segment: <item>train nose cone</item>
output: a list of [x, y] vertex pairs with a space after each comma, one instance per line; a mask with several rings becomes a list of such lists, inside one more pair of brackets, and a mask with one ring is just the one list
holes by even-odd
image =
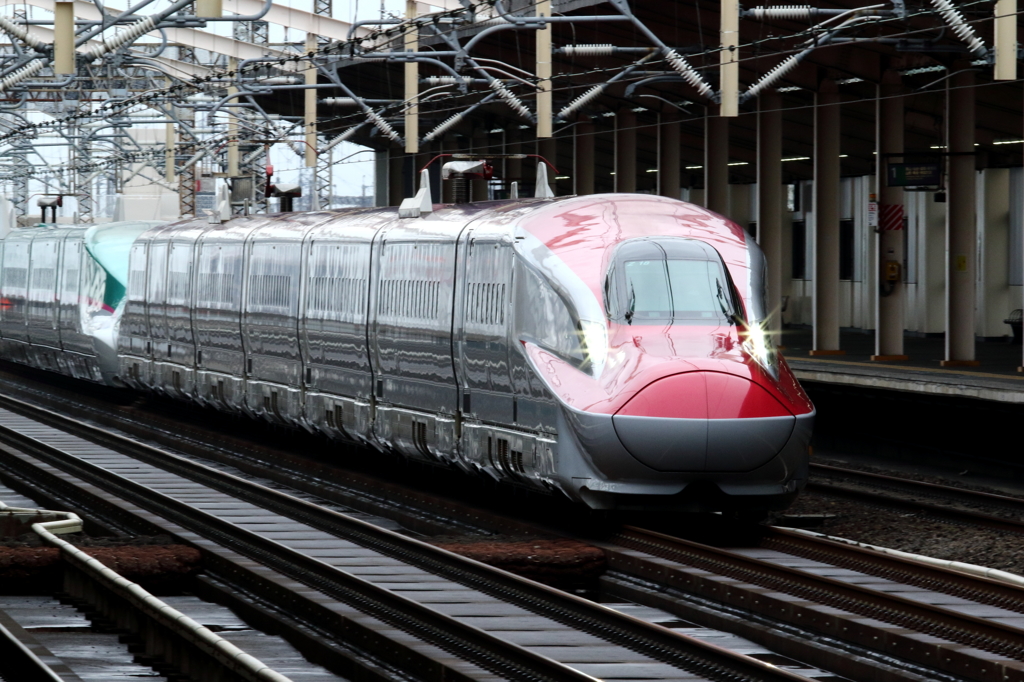
[[657, 471], [669, 472], [722, 471], [749, 471], [767, 462], [782, 450], [791, 436], [796, 419], [784, 406], [763, 388], [745, 378], [723, 373], [698, 371], [669, 376], [652, 383], [640, 391], [613, 416], [613, 424], [621, 442], [634, 458]]

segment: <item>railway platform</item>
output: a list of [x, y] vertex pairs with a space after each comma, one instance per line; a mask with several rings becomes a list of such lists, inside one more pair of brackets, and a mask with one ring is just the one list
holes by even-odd
[[1024, 404], [1024, 374], [1017, 370], [1022, 364], [1022, 347], [1006, 342], [978, 343], [976, 347], [977, 366], [942, 367], [939, 362], [944, 358], [944, 339], [940, 337], [905, 337], [906, 361], [871, 361], [874, 353], [874, 334], [857, 331], [842, 331], [840, 339], [845, 355], [809, 356], [812, 345], [812, 332], [810, 328], [786, 328], [782, 334], [783, 355], [801, 381], [963, 398], [972, 398], [1014, 404]]

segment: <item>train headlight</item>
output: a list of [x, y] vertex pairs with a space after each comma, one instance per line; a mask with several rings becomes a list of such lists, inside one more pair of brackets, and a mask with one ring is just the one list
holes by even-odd
[[580, 320], [580, 328], [586, 355], [588, 359], [594, 376], [599, 376], [604, 368], [608, 353], [607, 328], [605, 321], [597, 322], [585, 320]]
[[777, 375], [778, 369], [776, 351], [772, 345], [767, 333], [760, 323], [753, 323], [745, 329], [746, 338], [743, 342], [743, 348], [750, 357], [773, 376]]

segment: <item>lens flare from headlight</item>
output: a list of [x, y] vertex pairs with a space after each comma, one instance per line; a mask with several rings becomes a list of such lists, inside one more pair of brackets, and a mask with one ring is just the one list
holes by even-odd
[[777, 378], [778, 368], [776, 353], [768, 334], [761, 323], [756, 322], [746, 327], [746, 338], [743, 342], [743, 348], [751, 358], [774, 377]]
[[594, 376], [600, 376], [606, 362], [608, 351], [607, 326], [604, 321], [597, 322], [586, 320], [580, 320], [580, 326], [583, 339], [583, 344]]

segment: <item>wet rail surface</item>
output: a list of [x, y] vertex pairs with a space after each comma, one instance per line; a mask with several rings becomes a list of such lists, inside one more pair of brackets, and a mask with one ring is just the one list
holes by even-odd
[[[1012, 586], [921, 565], [781, 530], [763, 530], [737, 547], [714, 547], [638, 529], [626, 528], [601, 539], [611, 568], [602, 581], [610, 593], [658, 608], [694, 623], [736, 633], [778, 652], [854, 679], [903, 680], [1022, 680], [1023, 592]], [[538, 527], [508, 517], [377, 482], [387, 492], [360, 487], [359, 476], [348, 477], [345, 485], [325, 484], [331, 473], [315, 464], [309, 475], [310, 489], [406, 524], [445, 533], [451, 527], [477, 528], [481, 532], [538, 532]], [[249, 450], [258, 459], [248, 465], [263, 471], [284, 466], [283, 460], [258, 461], [259, 451]], [[220, 453], [230, 461], [243, 464], [246, 459]]]
[[59, 659], [25, 632], [19, 625], [4, 612], [0, 612], [0, 680], [15, 682], [17, 680], [29, 680], [41, 682], [81, 682], [81, 678], [76, 675]]
[[142, 462], [138, 450], [131, 457], [8, 410], [0, 410], [0, 426], [7, 441], [28, 453], [4, 447], [8, 467], [49, 469], [53, 484], [86, 486], [115, 506], [122, 500], [151, 514], [150, 522], [189, 539], [220, 565], [233, 564], [235, 571], [264, 572], [263, 579], [301, 595], [324, 611], [346, 614], [347, 631], [357, 626], [410, 648], [421, 658], [445, 668], [447, 676], [465, 679], [685, 679], [792, 680], [805, 679], [772, 666], [497, 570], [440, 549], [156, 449]]
[[815, 475], [807, 489], [827, 494], [862, 500], [905, 509], [922, 511], [941, 518], [1012, 532], [1024, 532], [1024, 499], [1017, 497], [924, 481], [888, 474], [882, 474], [832, 465], [812, 463], [811, 470]]
[[[1018, 587], [777, 528], [766, 528], [760, 539], [740, 547], [712, 546], [637, 528], [625, 528], [608, 540], [610, 579], [627, 594], [644, 588], [643, 581], [663, 585], [664, 606], [677, 606], [682, 617], [699, 599], [741, 612], [770, 616], [808, 637], [823, 637], [838, 647], [850, 646], [848, 660], [818, 661], [813, 651], [803, 650], [802, 659], [825, 665], [849, 677], [878, 679], [880, 669], [891, 679], [944, 679], [999, 680], [1024, 679], [1024, 591]], [[775, 645], [786, 651], [785, 641]]]

